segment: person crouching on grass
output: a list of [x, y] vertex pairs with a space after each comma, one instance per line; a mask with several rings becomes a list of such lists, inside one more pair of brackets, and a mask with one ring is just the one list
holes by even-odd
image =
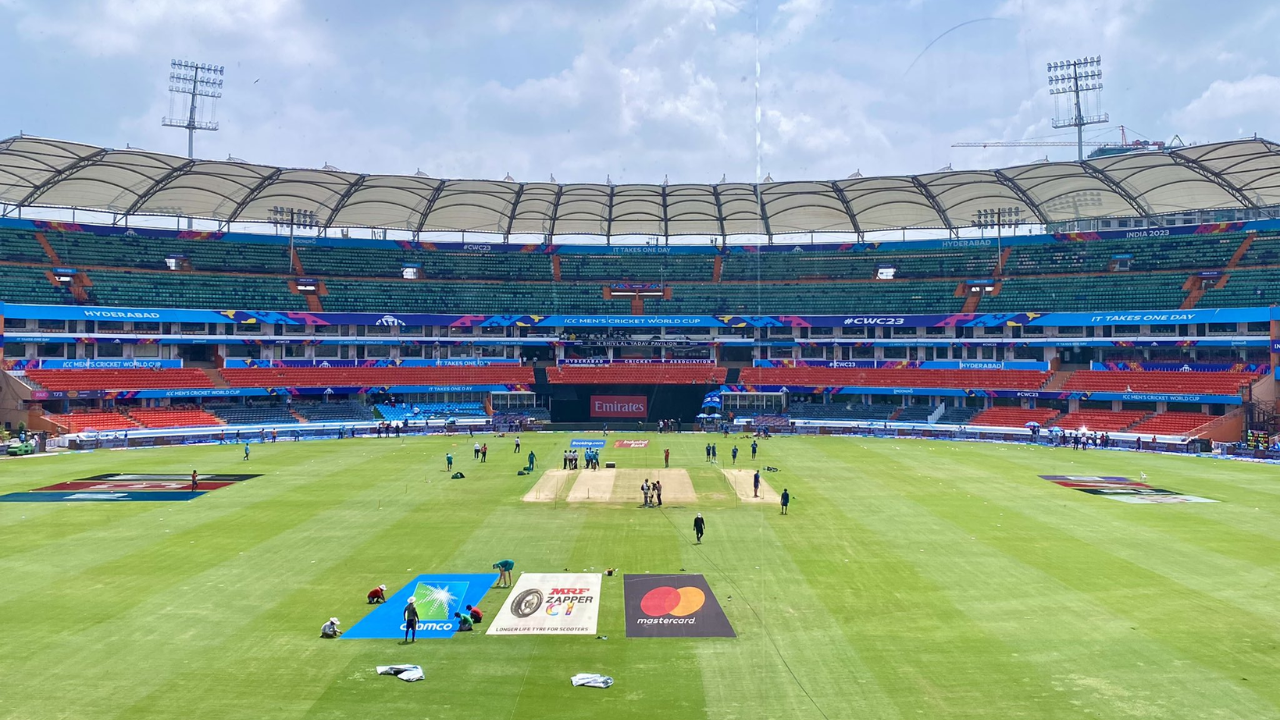
[[367, 593], [367, 604], [377, 604], [384, 603], [386, 599], [385, 593], [386, 589], [386, 585], [379, 585]]
[[504, 559], [493, 564], [493, 569], [498, 569], [500, 573], [498, 583], [495, 587], [511, 587], [511, 573], [515, 563], [509, 559]]
[[480, 609], [467, 604], [466, 609], [473, 624], [480, 624], [483, 620], [483, 614]]
[[336, 617], [332, 617], [322, 626], [321, 635], [321, 639], [336, 639], [342, 634], [337, 626], [341, 623]]
[[415, 597], [410, 597], [403, 611], [405, 634], [404, 642], [416, 642], [416, 627], [419, 621], [419, 616]]
[[455, 611], [454, 618], [458, 623], [458, 632], [467, 632], [473, 630], [473, 622], [469, 615], [464, 615]]

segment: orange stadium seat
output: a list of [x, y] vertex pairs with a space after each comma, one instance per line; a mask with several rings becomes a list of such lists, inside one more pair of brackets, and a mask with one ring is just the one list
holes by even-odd
[[128, 417], [118, 412], [102, 411], [87, 411], [56, 415], [50, 415], [46, 418], [66, 428], [72, 433], [81, 432], [87, 430], [128, 430], [140, 428], [138, 424]]
[[976, 425], [1006, 427], [1024, 427], [1027, 423], [1034, 422], [1046, 425], [1057, 415], [1059, 411], [1049, 408], [992, 407], [980, 413], [968, 422], [969, 425]]
[[214, 388], [212, 381], [200, 369], [88, 369], [66, 370], [30, 370], [26, 375], [46, 389], [58, 391], [83, 390], [121, 390], [187, 388]]
[[510, 364], [481, 366], [350, 368], [228, 368], [221, 370], [222, 377], [233, 387], [338, 387], [421, 386], [446, 385], [525, 384], [534, 382], [533, 368]]
[[548, 381], [554, 384], [655, 384], [661, 385], [680, 384], [719, 384], [725, 381], [727, 370], [710, 364], [655, 363], [651, 364], [617, 364], [601, 366], [561, 366], [548, 369]]
[[1122, 431], [1140, 420], [1148, 414], [1144, 411], [1117, 411], [1084, 409], [1064, 415], [1054, 420], [1051, 424], [1066, 430], [1073, 431], [1085, 428], [1090, 431], [1113, 432]]
[[196, 427], [219, 425], [224, 424], [219, 418], [202, 410], [185, 408], [139, 408], [129, 410], [129, 416], [146, 428]]
[[1131, 432], [1147, 435], [1183, 435], [1190, 432], [1215, 419], [1215, 417], [1207, 414], [1190, 412], [1165, 412], [1154, 416], [1132, 428]]
[[1050, 374], [1038, 371], [1016, 370], [939, 370], [879, 368], [875, 369], [812, 367], [778, 367], [774, 368], [744, 368], [740, 375], [740, 381], [745, 384], [770, 385], [885, 387], [1011, 389], [1033, 390], [1043, 386]]
[[1121, 371], [1076, 371], [1070, 376], [1063, 389], [1077, 391], [1091, 391], [1236, 395], [1257, 378], [1254, 374], [1239, 372]]

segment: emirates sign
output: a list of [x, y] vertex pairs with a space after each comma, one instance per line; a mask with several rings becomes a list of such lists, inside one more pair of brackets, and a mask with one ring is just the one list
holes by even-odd
[[590, 416], [594, 418], [633, 418], [642, 419], [647, 418], [647, 396], [591, 396]]

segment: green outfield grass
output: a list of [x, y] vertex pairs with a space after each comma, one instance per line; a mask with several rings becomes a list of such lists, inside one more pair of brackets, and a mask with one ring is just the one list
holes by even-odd
[[[259, 477], [185, 503], [0, 504], [0, 718], [610, 718], [1280, 718], [1280, 470], [1265, 465], [1118, 452], [921, 441], [838, 438], [776, 438], [763, 442], [760, 462], [781, 468], [768, 481], [794, 494], [789, 517], [773, 506], [743, 504], [702, 457], [706, 436], [651, 436], [649, 449], [605, 449], [621, 468], [661, 468], [663, 446], [672, 448], [672, 466], [688, 468], [700, 501], [659, 511], [612, 504], [525, 503], [521, 499], [539, 476], [516, 477], [530, 447], [549, 466], [571, 435], [525, 435], [523, 453], [514, 455], [510, 439], [491, 438], [487, 464], [472, 461], [469, 439], [342, 440], [256, 446], [248, 463], [237, 446], [160, 449], [0, 461], [0, 492], [14, 492], [103, 473], [262, 472]], [[621, 578], [605, 578], [598, 640], [590, 637], [494, 637], [479, 632], [403, 646], [392, 640], [319, 640], [319, 625], [335, 614], [348, 629], [369, 611], [363, 595], [381, 582], [393, 593], [422, 572], [488, 572], [493, 562], [510, 556], [521, 570], [704, 573], [739, 636], [732, 639], [626, 639]], [[1037, 474], [1138, 476], [1145, 470], [1152, 485], [1220, 500], [1218, 504], [1130, 505], [1052, 485]], [[422, 664], [427, 680], [412, 684], [373, 674], [375, 664]], [[603, 672], [617, 681], [609, 690], [570, 687], [570, 675]], [[693, 546], [691, 521], [696, 510], [708, 518], [705, 544]], [[466, 480], [448, 480], [443, 455], [451, 448]], [[508, 590], [493, 590], [482, 604], [492, 619]], [[716, 438], [723, 464], [732, 442]], [[751, 467], [746, 439], [738, 467]]]

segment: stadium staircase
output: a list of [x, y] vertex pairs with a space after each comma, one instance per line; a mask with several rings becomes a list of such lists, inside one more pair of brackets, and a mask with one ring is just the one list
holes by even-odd
[[217, 368], [200, 368], [202, 372], [206, 375], [214, 388], [229, 388], [230, 384], [223, 377]]
[[43, 232], [35, 232], [34, 237], [39, 244], [50, 261], [55, 265], [63, 265], [62, 261], [47, 239]]
[[1070, 370], [1053, 372], [1049, 378], [1041, 389], [1047, 391], [1060, 391], [1064, 389], [1065, 385], [1069, 380], [1072, 374]]

